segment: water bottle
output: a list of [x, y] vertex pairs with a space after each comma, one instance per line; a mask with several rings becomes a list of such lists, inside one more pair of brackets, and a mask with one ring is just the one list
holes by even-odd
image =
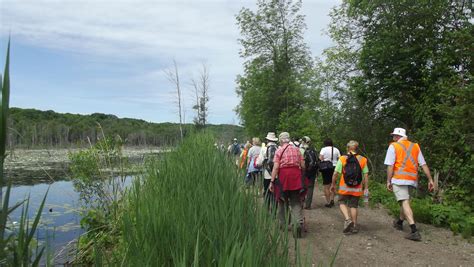
[[363, 198], [364, 206], [367, 207], [368, 207], [369, 199], [369, 190], [367, 189], [365, 190], [364, 191], [364, 200]]

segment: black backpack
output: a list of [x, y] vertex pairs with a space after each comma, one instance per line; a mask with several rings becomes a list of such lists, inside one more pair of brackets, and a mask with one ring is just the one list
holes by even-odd
[[318, 163], [319, 159], [317, 153], [314, 148], [313, 148], [310, 147], [305, 150], [304, 155], [305, 163], [306, 167], [306, 171], [309, 173], [313, 173], [317, 172], [319, 167]]
[[235, 155], [240, 155], [241, 151], [240, 146], [238, 143], [234, 143], [232, 146], [232, 154]]
[[266, 152], [266, 156], [263, 162], [263, 165], [266, 170], [271, 174], [273, 169], [274, 163], [274, 158], [277, 148], [277, 146], [275, 145], [269, 145], [267, 148]]
[[344, 179], [345, 184], [348, 186], [357, 186], [361, 184], [362, 182], [362, 170], [356, 155], [352, 154], [348, 154], [347, 157], [346, 163], [343, 169]]

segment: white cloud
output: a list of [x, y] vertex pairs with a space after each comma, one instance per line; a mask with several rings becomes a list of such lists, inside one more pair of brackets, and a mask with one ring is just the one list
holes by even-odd
[[[102, 79], [93, 81], [102, 84], [106, 94], [119, 84], [137, 84], [140, 89], [130, 96], [131, 101], [154, 102], [150, 100], [142, 100], [165, 95], [172, 91], [172, 87], [163, 77], [163, 69], [171, 65], [172, 57], [177, 59], [182, 77], [189, 78], [199, 70], [200, 63], [205, 59], [210, 66], [211, 76], [211, 109], [217, 122], [228, 122], [236, 119], [232, 109], [239, 103], [235, 91], [235, 76], [242, 71], [242, 59], [238, 57], [239, 46], [237, 40], [239, 36], [239, 30], [236, 24], [235, 16], [242, 6], [255, 8], [254, 1], [232, 1], [202, 0], [198, 1], [104, 0], [0, 0], [0, 35], [5, 36], [11, 32], [13, 39], [29, 46], [63, 51], [76, 55], [87, 64], [91, 65], [103, 62], [108, 67], [119, 65], [127, 75], [118, 77], [114, 80]], [[321, 35], [329, 20], [327, 16], [328, 9], [336, 3], [326, 0], [304, 1], [303, 9], [308, 27], [306, 38], [315, 56], [329, 43], [328, 38]], [[172, 108], [171, 104], [167, 105], [160, 100], [164, 109]], [[128, 97], [125, 91], [118, 97]], [[141, 69], [138, 73], [137, 64]], [[141, 97], [140, 94], [149, 94]], [[85, 84], [89, 82], [86, 77]]]

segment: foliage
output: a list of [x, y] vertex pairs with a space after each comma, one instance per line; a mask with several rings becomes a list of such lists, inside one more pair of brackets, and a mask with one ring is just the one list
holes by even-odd
[[[433, 203], [430, 198], [423, 197], [417, 198], [416, 197], [411, 200], [411, 205], [416, 221], [440, 226], [448, 227], [456, 234], [460, 233], [465, 238], [469, 238], [473, 235], [474, 227], [474, 212], [470, 206], [466, 206], [461, 203]], [[374, 182], [370, 184], [371, 199], [370, 202], [373, 205], [379, 203], [383, 204], [393, 216], [398, 216], [400, 208], [394, 197], [393, 193], [388, 191], [385, 187], [385, 184]]]
[[75, 258], [76, 263], [94, 263], [97, 256], [97, 246], [105, 249], [113, 247], [118, 238], [117, 234], [119, 227], [118, 223], [120, 220], [122, 199], [125, 194], [125, 182], [127, 177], [128, 165], [128, 161], [122, 154], [123, 140], [119, 137], [113, 138], [106, 136], [102, 131], [102, 136], [99, 141], [88, 149], [73, 153], [69, 155], [71, 162], [70, 166], [71, 172], [74, 178], [74, 186], [80, 194], [80, 198], [84, 208], [80, 224], [82, 228], [86, 230], [86, 233], [80, 237], [79, 246], [80, 253]]
[[[179, 125], [174, 123], [152, 123], [142, 120], [126, 118], [119, 118], [113, 115], [97, 113], [89, 115], [67, 114], [62, 114], [51, 111], [41, 111], [32, 109], [10, 108], [9, 128], [14, 129], [8, 133], [8, 143], [10, 148], [19, 147], [33, 148], [42, 147], [88, 147], [90, 143], [95, 144], [101, 135], [101, 131], [97, 126], [98, 124], [102, 125], [106, 136], [121, 136], [125, 145], [130, 146], [173, 146], [178, 143], [179, 137]], [[207, 124], [208, 131], [212, 131], [220, 142], [230, 142], [235, 136], [241, 140], [244, 138], [243, 128], [238, 126], [225, 124], [219, 125], [215, 125]], [[185, 135], [191, 134], [194, 129], [194, 124], [184, 124], [183, 129]]]
[[293, 121], [301, 121], [304, 117], [305, 125], [311, 128], [316, 124], [313, 116], [309, 116], [312, 110], [308, 103], [311, 96], [318, 93], [313, 90], [314, 77], [313, 64], [309, 50], [303, 39], [305, 27], [304, 17], [300, 12], [302, 1], [258, 0], [257, 5], [257, 10], [253, 11], [247, 8], [242, 8], [236, 18], [241, 31], [241, 37], [240, 42], [242, 46], [240, 54], [245, 60], [244, 69], [244, 75], [237, 77], [238, 88], [236, 93], [242, 98], [237, 110], [248, 134], [256, 136], [261, 135], [269, 131], [283, 130], [292, 132], [298, 130], [300, 126], [294, 124]]
[[[287, 237], [280, 232], [276, 223], [252, 192], [243, 190], [242, 180], [235, 170], [233, 164], [214, 148], [212, 138], [208, 135], [203, 134], [187, 138], [177, 150], [170, 153], [161, 161], [153, 162], [149, 165], [142, 181], [136, 179], [126, 199], [126, 207], [123, 213], [120, 240], [114, 252], [114, 261], [108, 263], [113, 265], [119, 263], [132, 266], [199, 266], [235, 266], [288, 265]], [[104, 256], [103, 260], [111, 260]]]
[[[324, 117], [323, 126], [340, 146], [349, 139], [357, 139], [377, 172], [376, 177], [383, 177], [382, 161], [389, 141], [388, 133], [395, 127], [406, 127], [411, 140], [420, 143], [425, 157], [430, 166], [438, 171], [441, 190], [444, 200], [456, 196], [455, 200], [471, 205], [468, 199], [474, 192], [474, 155], [474, 124], [470, 123], [474, 115], [472, 107], [474, 94], [473, 73], [474, 27], [465, 1], [380, 1], [347, 0], [332, 11], [332, 22], [329, 27], [329, 34], [336, 44], [324, 52], [325, 58], [317, 63], [318, 84], [332, 104], [327, 107], [334, 117]], [[464, 194], [450, 194], [452, 188], [464, 188]]]

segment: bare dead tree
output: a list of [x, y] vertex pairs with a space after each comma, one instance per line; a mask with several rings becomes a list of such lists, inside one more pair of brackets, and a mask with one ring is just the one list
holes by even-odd
[[175, 86], [176, 94], [176, 101], [178, 109], [179, 121], [179, 126], [181, 141], [183, 140], [183, 115], [182, 100], [180, 82], [178, 68], [175, 58], [173, 61], [174, 69], [169, 69], [164, 71], [167, 79]]
[[194, 120], [196, 126], [201, 128], [205, 127], [207, 123], [208, 113], [209, 91], [209, 84], [210, 86], [209, 79], [210, 81], [209, 74], [209, 70], [206, 64], [202, 63], [202, 68], [199, 73], [198, 79], [192, 79], [191, 83], [194, 89], [195, 104], [193, 108], [196, 112], [196, 116]]

